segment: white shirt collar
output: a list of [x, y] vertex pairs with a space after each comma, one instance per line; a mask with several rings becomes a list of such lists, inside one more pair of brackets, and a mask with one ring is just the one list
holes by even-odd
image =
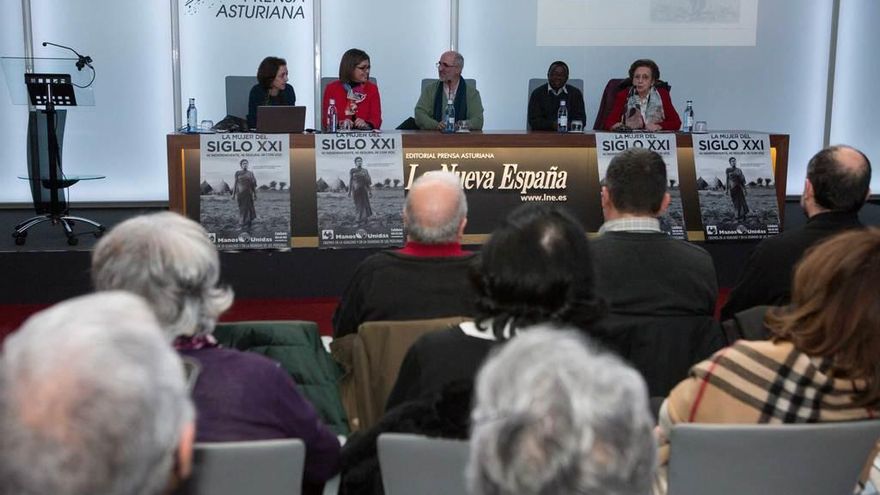
[[566, 94], [566, 96], [568, 92], [565, 84], [558, 91], [554, 90], [553, 90], [552, 86], [548, 83], [547, 85], [548, 93], [555, 96], [559, 96], [562, 94]]
[[644, 233], [661, 232], [660, 223], [658, 219], [653, 217], [625, 217], [607, 221], [599, 228], [599, 235], [608, 232], [640, 232]]
[[[475, 322], [469, 321], [459, 324], [459, 327], [463, 333], [467, 336], [484, 340], [496, 341], [497, 339], [490, 325], [487, 325], [487, 328], [481, 328], [477, 326]], [[503, 330], [503, 335], [505, 339], [510, 339], [516, 332], [508, 321]]]

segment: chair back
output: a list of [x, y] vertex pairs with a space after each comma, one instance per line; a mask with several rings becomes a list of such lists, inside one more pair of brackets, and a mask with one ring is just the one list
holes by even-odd
[[768, 340], [771, 334], [769, 330], [764, 323], [764, 319], [769, 309], [774, 307], [767, 305], [760, 305], [735, 313], [732, 318], [726, 320], [721, 323], [728, 345], [732, 345], [737, 340], [743, 339], [752, 341], [757, 340]]
[[357, 334], [350, 334], [331, 342], [331, 351], [334, 358], [342, 365], [346, 372], [340, 383], [340, 390], [342, 401], [349, 419], [349, 426], [352, 431], [369, 428], [377, 423], [384, 413], [387, 400], [395, 383], [404, 357], [415, 341], [424, 334], [469, 320], [467, 317], [451, 317], [419, 320], [366, 322], [360, 325]]
[[345, 435], [349, 433], [347, 420], [339, 392], [338, 383], [343, 374], [342, 370], [328, 353], [323, 345], [317, 323], [309, 321], [293, 320], [278, 320], [276, 321], [242, 321], [216, 324], [213, 335], [221, 345], [228, 348], [257, 353], [276, 361], [291, 377], [302, 393], [314, 407], [326, 425], [338, 435]]
[[378, 452], [383, 484], [386, 495], [405, 495], [410, 494], [431, 495], [468, 494], [465, 476], [469, 453], [468, 441], [433, 438], [417, 435], [393, 433], [383, 433], [378, 438]]
[[175, 491], [174, 495], [237, 495], [247, 493], [258, 493], [262, 495], [300, 495], [303, 475], [305, 455], [305, 446], [302, 440], [296, 439], [270, 440], [195, 444], [192, 476]]
[[225, 76], [226, 102], [226, 114], [235, 116], [243, 119], [247, 119], [250, 89], [259, 82], [255, 76], [230, 76]]
[[603, 327], [610, 339], [606, 344], [617, 352], [641, 373], [647, 384], [650, 396], [666, 397], [674, 386], [687, 377], [690, 369], [693, 365], [709, 357], [725, 345], [726, 340], [720, 325], [712, 316], [706, 315], [669, 316], [620, 314], [612, 312], [603, 321]]
[[812, 424], [750, 425], [684, 424], [673, 427], [670, 438], [669, 495], [691, 495], [711, 493], [715, 495], [796, 493], [800, 495], [852, 494], [861, 472], [880, 437], [880, 420]]
[[[548, 78], [533, 78], [529, 80], [528, 87], [528, 91], [526, 97], [526, 108], [528, 108], [528, 102], [534, 90], [543, 85], [548, 84]], [[580, 90], [583, 95], [584, 79], [569, 79], [566, 84], [570, 84]], [[528, 114], [526, 117], [526, 129], [530, 129], [528, 122]]]
[[599, 103], [593, 127], [594, 130], [603, 130], [605, 121], [608, 117], [613, 107], [614, 101], [620, 85], [625, 80], [621, 78], [613, 78], [608, 81], [606, 85]]

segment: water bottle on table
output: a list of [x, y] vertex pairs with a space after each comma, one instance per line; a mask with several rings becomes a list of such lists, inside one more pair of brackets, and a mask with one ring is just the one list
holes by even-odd
[[684, 114], [684, 120], [683, 129], [681, 129], [685, 132], [692, 132], [694, 124], [694, 113], [693, 109], [692, 100], [687, 100], [686, 107]]
[[449, 98], [447, 102], [447, 106], [445, 111], [443, 133], [453, 133], [456, 131], [455, 126], [456, 119], [455, 114], [455, 110], [452, 98]]
[[566, 133], [568, 130], [568, 112], [565, 100], [561, 100], [559, 106], [557, 117], [557, 128], [558, 132], [562, 133]]
[[336, 133], [338, 129], [338, 118], [335, 100], [333, 99], [329, 99], [327, 114], [327, 131], [331, 133]]
[[191, 133], [198, 132], [198, 119], [197, 110], [195, 104], [195, 98], [190, 98], [189, 103], [186, 114], [187, 116], [187, 124], [186, 131]]

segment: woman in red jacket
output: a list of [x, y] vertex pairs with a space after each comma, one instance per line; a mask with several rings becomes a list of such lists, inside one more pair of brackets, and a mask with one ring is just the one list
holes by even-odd
[[327, 113], [331, 98], [336, 106], [339, 129], [351, 128], [364, 130], [379, 129], [381, 125], [381, 104], [378, 87], [369, 80], [370, 68], [370, 59], [367, 53], [361, 50], [353, 48], [344, 53], [340, 62], [339, 73], [339, 80], [330, 83], [324, 90], [322, 109], [323, 119], [325, 130], [328, 126]]
[[682, 124], [670, 98], [668, 84], [659, 80], [660, 74], [659, 68], [654, 61], [647, 59], [639, 59], [632, 64], [629, 70], [629, 79], [623, 83], [615, 98], [614, 104], [605, 124], [605, 130], [617, 130], [623, 127], [631, 129], [642, 129], [652, 132], [662, 130], [678, 130]]

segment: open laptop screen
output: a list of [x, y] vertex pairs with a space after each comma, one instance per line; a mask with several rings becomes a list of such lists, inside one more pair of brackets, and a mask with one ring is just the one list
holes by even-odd
[[306, 107], [302, 106], [259, 106], [257, 109], [257, 131], [263, 133], [302, 133], [305, 125]]

